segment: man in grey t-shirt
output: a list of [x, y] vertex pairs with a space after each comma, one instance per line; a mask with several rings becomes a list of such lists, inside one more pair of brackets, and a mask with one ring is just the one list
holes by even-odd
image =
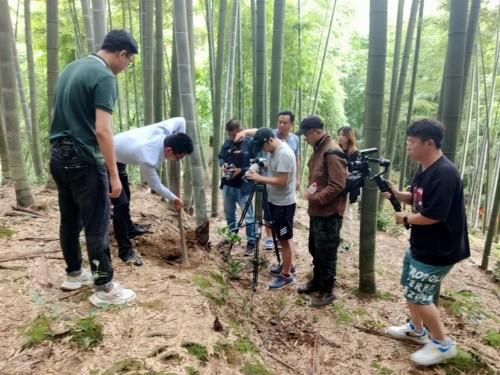
[[[272, 129], [276, 138], [286, 143], [294, 153], [296, 162], [296, 172], [297, 174], [295, 187], [298, 192], [300, 188], [299, 180], [300, 182], [300, 171], [299, 154], [300, 144], [299, 137], [293, 133], [293, 131], [295, 116], [293, 112], [288, 110], [284, 110], [279, 113], [277, 119], [277, 129]], [[266, 250], [272, 250], [274, 247], [274, 242], [272, 238], [272, 234], [270, 229], [266, 226], [266, 238], [264, 243]]]
[[267, 128], [262, 128], [257, 130], [253, 129], [244, 130], [237, 134], [236, 139], [240, 139], [246, 136], [253, 136], [254, 148], [254, 154], [262, 151], [267, 153], [267, 177], [255, 172], [249, 171], [245, 174], [246, 178], [265, 184], [267, 193], [269, 210], [267, 220], [270, 221], [282, 248], [283, 264], [271, 268], [271, 273], [276, 276], [269, 285], [269, 289], [279, 289], [289, 286], [295, 282], [294, 274], [295, 270], [292, 264], [292, 254], [293, 220], [296, 206], [295, 199], [296, 166], [295, 155], [288, 145], [275, 137], [271, 129]]
[[273, 152], [268, 152], [266, 155], [268, 162], [268, 176], [274, 177], [278, 177], [279, 173], [288, 173], [288, 179], [286, 185], [267, 185], [267, 193], [268, 201], [273, 204], [279, 206], [285, 206], [295, 204], [295, 190], [296, 176], [295, 157], [291, 149], [288, 144], [275, 138], [276, 141], [278, 141], [276, 147]]

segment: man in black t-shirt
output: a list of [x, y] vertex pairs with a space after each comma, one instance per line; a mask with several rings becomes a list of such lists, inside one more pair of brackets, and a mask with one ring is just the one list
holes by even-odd
[[[425, 346], [411, 355], [411, 360], [419, 365], [434, 365], [456, 355], [456, 345], [446, 334], [438, 309], [433, 303], [433, 296], [439, 289], [440, 282], [456, 263], [470, 256], [464, 203], [463, 186], [458, 170], [443, 154], [441, 150], [444, 129], [442, 124], [432, 119], [423, 119], [414, 122], [407, 129], [407, 150], [409, 158], [419, 163], [419, 168], [411, 184], [410, 192], [401, 192], [393, 188], [393, 192], [397, 199], [412, 206], [412, 213], [400, 212], [395, 213], [397, 223], [411, 225], [410, 248], [405, 255], [401, 279], [411, 318], [407, 324], [397, 327], [389, 327], [386, 332], [395, 338], [412, 340]], [[387, 198], [391, 194], [385, 193]]]

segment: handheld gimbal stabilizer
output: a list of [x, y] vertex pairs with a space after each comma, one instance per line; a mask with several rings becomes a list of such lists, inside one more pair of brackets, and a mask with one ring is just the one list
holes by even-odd
[[[378, 151], [377, 147], [368, 149], [360, 150], [358, 155], [355, 161], [350, 163], [350, 168], [353, 172], [353, 174], [359, 176], [359, 178], [363, 180], [360, 184], [360, 186], [364, 186], [364, 179], [367, 177], [375, 183], [380, 191], [384, 193], [389, 191], [390, 195], [389, 201], [396, 212], [401, 212], [402, 208], [400, 203], [393, 194], [390, 184], [383, 176], [387, 171], [391, 163], [389, 159], [373, 158], [366, 156]], [[382, 169], [380, 172], [370, 177], [371, 171], [369, 163], [377, 163]], [[409, 225], [405, 224], [405, 228], [409, 229]]]

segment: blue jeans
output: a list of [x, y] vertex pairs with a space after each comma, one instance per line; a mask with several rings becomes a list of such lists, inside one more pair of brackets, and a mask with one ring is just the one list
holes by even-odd
[[[238, 229], [236, 228], [238, 220], [237, 219], [236, 212], [237, 204], [242, 211], [251, 193], [242, 193], [241, 189], [225, 185], [224, 184], [223, 191], [224, 212], [228, 227], [234, 232]], [[251, 243], [255, 243], [255, 228], [253, 208], [251, 203], [245, 216], [247, 242]]]
[[60, 243], [67, 266], [66, 270], [67, 274], [75, 274], [80, 271], [82, 263], [81, 247], [79, 241], [79, 235], [82, 228], [85, 232], [86, 244], [91, 271], [98, 276], [95, 280], [95, 286], [102, 286], [110, 282], [113, 277], [113, 271], [110, 254], [108, 230], [109, 216], [108, 179], [105, 166], [85, 163], [78, 159], [71, 147], [61, 148], [57, 144], [52, 147], [50, 165], [50, 171], [57, 185], [60, 214]]

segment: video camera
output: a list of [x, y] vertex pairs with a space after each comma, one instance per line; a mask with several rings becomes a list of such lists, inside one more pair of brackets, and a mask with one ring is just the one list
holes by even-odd
[[250, 171], [259, 173], [263, 172], [261, 171], [266, 168], [266, 159], [261, 157], [257, 157], [257, 158], [250, 159], [250, 165], [248, 169]]
[[242, 146], [242, 142], [232, 142], [229, 148], [225, 152], [224, 157], [224, 161], [221, 179], [219, 188], [222, 189], [225, 184], [230, 180], [234, 178], [234, 172], [237, 167], [234, 161], [234, 156], [241, 152]]
[[[358, 199], [367, 177], [375, 183], [381, 192], [391, 192], [390, 202], [396, 212], [401, 212], [401, 206], [399, 202], [393, 194], [389, 183], [383, 177], [390, 165], [390, 160], [379, 158], [373, 158], [366, 156], [377, 152], [378, 148], [368, 148], [359, 151], [354, 161], [348, 162], [348, 167], [350, 174], [347, 179], [345, 190], [350, 193], [350, 202], [353, 203]], [[370, 177], [371, 174], [370, 163], [376, 163], [383, 169], [380, 172]]]
[[237, 167], [232, 163], [230, 164], [224, 163], [223, 168], [223, 173], [222, 178], [223, 180], [227, 180], [232, 179], [234, 174], [234, 169]]

